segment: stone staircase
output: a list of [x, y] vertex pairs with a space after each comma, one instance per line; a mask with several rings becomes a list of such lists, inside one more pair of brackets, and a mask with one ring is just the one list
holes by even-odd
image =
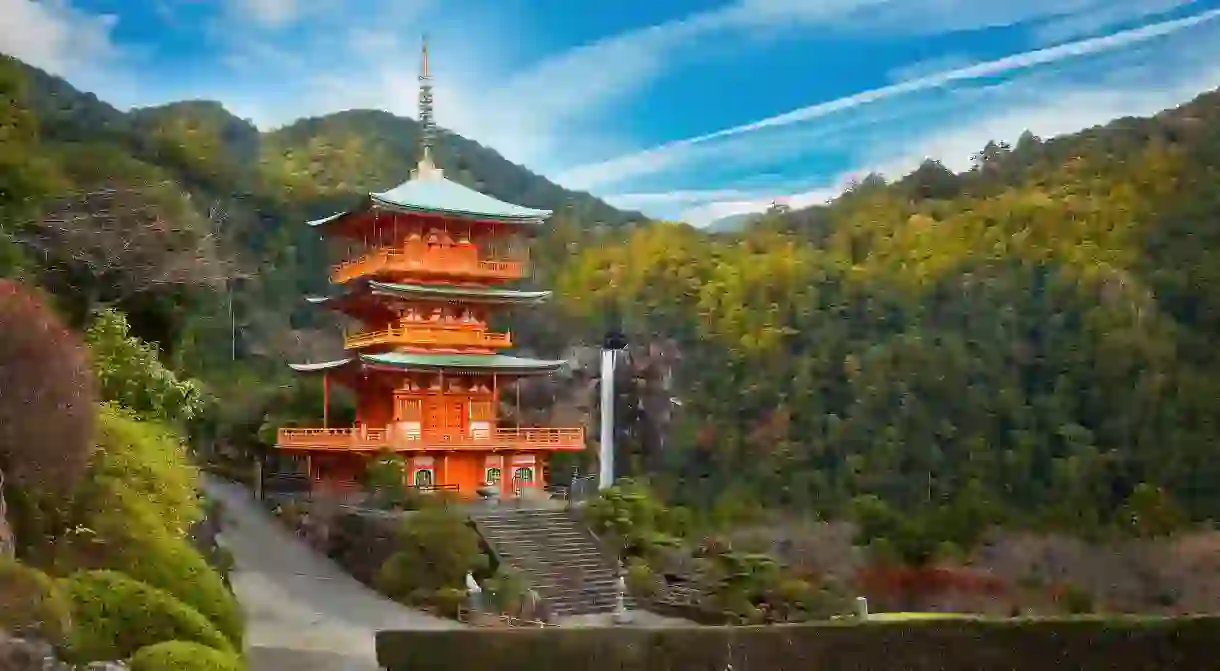
[[616, 604], [617, 565], [602, 551], [595, 538], [585, 525], [569, 516], [565, 511], [545, 510], [497, 510], [471, 514], [477, 529], [500, 561], [514, 568], [547, 604], [554, 618], [614, 612]]

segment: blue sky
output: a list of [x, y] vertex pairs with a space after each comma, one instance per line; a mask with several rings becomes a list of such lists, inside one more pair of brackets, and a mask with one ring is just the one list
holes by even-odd
[[1013, 141], [1026, 128], [1043, 137], [1071, 132], [1123, 116], [1152, 114], [1220, 85], [1220, 0], [615, 0], [50, 0], [0, 0], [0, 49], [51, 71], [123, 108], [190, 98], [216, 99], [266, 130], [305, 116], [367, 106], [414, 116], [419, 36], [431, 35], [438, 121], [567, 186], [591, 191], [621, 206], [701, 225], [722, 216], [765, 208], [774, 198], [798, 206], [825, 201], [854, 177], [874, 169], [898, 177], [930, 155], [959, 170], [988, 139]]

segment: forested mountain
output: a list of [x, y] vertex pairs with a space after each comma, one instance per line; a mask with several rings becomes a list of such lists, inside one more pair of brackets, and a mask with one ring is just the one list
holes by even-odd
[[[441, 162], [450, 175], [503, 199], [558, 210], [534, 248], [542, 281], [558, 290], [556, 305], [517, 318], [520, 340], [551, 350], [593, 339], [610, 321], [620, 321], [635, 343], [664, 343], [676, 364], [674, 422], [662, 432], [633, 429], [650, 422], [647, 378], [625, 386], [623, 463], [643, 469], [672, 497], [705, 504], [770, 507], [860, 520], [871, 534], [903, 540], [915, 555], [942, 539], [968, 544], [986, 524], [1159, 534], [1189, 520], [1220, 519], [1220, 94], [1214, 93], [1150, 119], [1130, 119], [1046, 142], [1027, 134], [1012, 147], [994, 142], [979, 150], [973, 170], [957, 175], [931, 160], [903, 179], [867, 178], [829, 205], [792, 212], [776, 207], [738, 233], [711, 235], [681, 224], [622, 225], [637, 219], [585, 194], [568, 192], [472, 142], [447, 135]], [[28, 99], [6, 84], [3, 123], [23, 130], [0, 136], [0, 231], [0, 268], [46, 284], [68, 303], [115, 303], [131, 314], [137, 333], [161, 344], [168, 362], [208, 383], [218, 400], [200, 434], [257, 448], [282, 417], [318, 414], [319, 391], [284, 374], [284, 359], [316, 356], [329, 345], [299, 295], [324, 287], [326, 259], [299, 222], [341, 206], [360, 191], [387, 187], [404, 178], [414, 160], [415, 122], [374, 111], [347, 111], [262, 134], [215, 103], [187, 102], [124, 114], [46, 74], [8, 62], [30, 78]], [[185, 273], [170, 282], [123, 284], [78, 263], [60, 273], [22, 243], [22, 222], [58, 207], [54, 196], [117, 182], [161, 184], [192, 234], [215, 234], [208, 273]]]
[[[1212, 93], [1151, 119], [1131, 119], [1045, 142], [1027, 134], [1013, 147], [991, 143], [977, 154], [973, 171], [956, 175], [933, 160], [893, 184], [872, 175], [828, 206], [768, 215], [737, 237], [708, 236], [683, 225], [637, 229], [625, 243], [588, 249], [567, 267], [558, 288], [572, 314], [587, 319], [608, 305], [622, 305], [634, 335], [676, 337], [683, 354], [679, 383], [685, 410], [664, 451], [664, 476], [685, 498], [746, 502], [882, 520], [892, 538], [899, 526], [965, 542], [989, 522], [1057, 527], [1082, 532], [1121, 528], [1157, 534], [1184, 517], [1220, 519], [1220, 187], [1220, 94]], [[645, 456], [659, 445], [635, 443], [630, 447]]]

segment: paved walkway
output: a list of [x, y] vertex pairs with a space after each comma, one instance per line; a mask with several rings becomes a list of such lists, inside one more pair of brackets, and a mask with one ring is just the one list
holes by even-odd
[[251, 671], [377, 671], [374, 643], [375, 632], [384, 629], [440, 629], [461, 627], [457, 623], [409, 609], [376, 594], [285, 529], [240, 486], [209, 477], [205, 485], [206, 492], [224, 504], [224, 529], [220, 540], [231, 552], [236, 562], [231, 581], [248, 619], [246, 639]]

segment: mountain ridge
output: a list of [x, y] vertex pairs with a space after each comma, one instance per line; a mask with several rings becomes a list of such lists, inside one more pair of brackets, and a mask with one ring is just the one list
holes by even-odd
[[[237, 155], [210, 167], [229, 186], [241, 188], [241, 181], [256, 180], [258, 188], [293, 188], [293, 198], [313, 198], [324, 201], [386, 188], [405, 180], [416, 161], [419, 133], [417, 121], [381, 110], [355, 109], [299, 119], [264, 132], [214, 100], [183, 100], [122, 111], [91, 92], [80, 90], [66, 80], [9, 56], [26, 77], [30, 106], [39, 118], [44, 139], [61, 142], [117, 142], [129, 145], [137, 156], [196, 168], [201, 156], [205, 165], [225, 152]], [[592, 194], [565, 188], [473, 140], [442, 130], [436, 158], [450, 178], [516, 204], [556, 210], [574, 206], [589, 219], [615, 225], [647, 220], [642, 213], [617, 209]], [[257, 157], [256, 166], [247, 159]]]

